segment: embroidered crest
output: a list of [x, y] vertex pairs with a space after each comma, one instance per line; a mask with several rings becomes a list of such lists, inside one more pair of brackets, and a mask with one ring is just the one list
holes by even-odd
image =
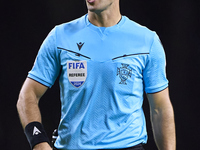
[[127, 82], [128, 77], [131, 77], [132, 71], [132, 70], [129, 66], [128, 64], [120, 64], [123, 65], [119, 68], [117, 68], [117, 77], [118, 75], [121, 80], [122, 81], [118, 84], [122, 84], [127, 85], [126, 80]]
[[74, 86], [78, 88], [83, 85], [86, 79], [87, 75], [87, 61], [67, 61], [67, 73], [69, 82]]

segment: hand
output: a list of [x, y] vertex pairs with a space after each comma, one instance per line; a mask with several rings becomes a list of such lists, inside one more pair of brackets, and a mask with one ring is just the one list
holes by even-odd
[[48, 143], [46, 142], [42, 142], [44, 143], [40, 143], [34, 146], [33, 150], [52, 150], [52, 149]]

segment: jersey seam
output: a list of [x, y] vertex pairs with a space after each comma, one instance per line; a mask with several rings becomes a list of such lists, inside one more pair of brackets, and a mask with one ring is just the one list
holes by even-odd
[[155, 34], [156, 36], [155, 32], [153, 38], [149, 51], [150, 55], [151, 54], [152, 48], [155, 41]]
[[[156, 33], [154, 31], [154, 34], [152, 42], [149, 49], [149, 59], [148, 60], [146, 63], [146, 66], [149, 62], [148, 61], [150, 61], [151, 61], [151, 54], [153, 45], [155, 41], [155, 39]], [[146, 68], [146, 67], [145, 66], [145, 68]]]

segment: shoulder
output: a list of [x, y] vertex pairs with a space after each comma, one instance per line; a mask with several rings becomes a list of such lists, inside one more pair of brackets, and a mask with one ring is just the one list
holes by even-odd
[[124, 30], [126, 30], [130, 34], [134, 36], [138, 36], [136, 37], [141, 38], [146, 41], [150, 41], [152, 42], [154, 38], [154, 37], [156, 34], [156, 32], [151, 30], [145, 26], [142, 25], [134, 21], [129, 19], [128, 17], [124, 16], [126, 21], [125, 22], [123, 26]]
[[124, 23], [121, 27], [121, 34], [123, 34], [127, 35], [127, 36], [126, 40], [127, 38], [131, 43], [135, 43], [133, 44], [138, 46], [136, 47], [140, 47], [140, 51], [142, 51], [149, 52], [155, 37], [157, 35], [156, 32], [151, 30], [145, 26], [141, 25], [138, 23], [134, 21], [129, 19], [128, 17], [124, 16], [123, 17], [125, 18], [125, 22]]
[[130, 29], [130, 31], [139, 32], [148, 34], [152, 34], [156, 33], [145, 26], [138, 23], [132, 20], [125, 16], [123, 16], [125, 19], [126, 20], [124, 26], [125, 24], [125, 27]]
[[65, 32], [70, 33], [74, 33], [80, 30], [85, 28], [86, 26], [86, 20], [85, 22], [86, 18], [86, 15], [83, 16], [79, 18], [66, 23], [61, 24], [56, 26], [55, 28], [58, 34], [59, 33], [67, 33]]

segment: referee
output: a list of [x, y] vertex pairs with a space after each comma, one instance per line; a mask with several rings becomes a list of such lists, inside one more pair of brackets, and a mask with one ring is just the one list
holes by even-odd
[[28, 74], [20, 92], [17, 107], [22, 125], [31, 148], [35, 150], [51, 150], [48, 139], [41, 121], [41, 115], [38, 105], [39, 101], [48, 88], [51, 88], [58, 77], [60, 82], [61, 118], [58, 130], [58, 136], [54, 145], [58, 150], [105, 149], [109, 149], [144, 150], [143, 146], [147, 141], [147, 134], [144, 113], [142, 107], [144, 90], [149, 100], [152, 125], [155, 141], [159, 150], [175, 150], [175, 128], [173, 108], [169, 98], [168, 87], [168, 81], [166, 77], [165, 67], [166, 63], [164, 50], [156, 33], [143, 26], [140, 25], [126, 17], [121, 15], [120, 11], [119, 0], [86, 0], [88, 14], [70, 22], [55, 26], [45, 39], [39, 50], [36, 60], [32, 69]]

